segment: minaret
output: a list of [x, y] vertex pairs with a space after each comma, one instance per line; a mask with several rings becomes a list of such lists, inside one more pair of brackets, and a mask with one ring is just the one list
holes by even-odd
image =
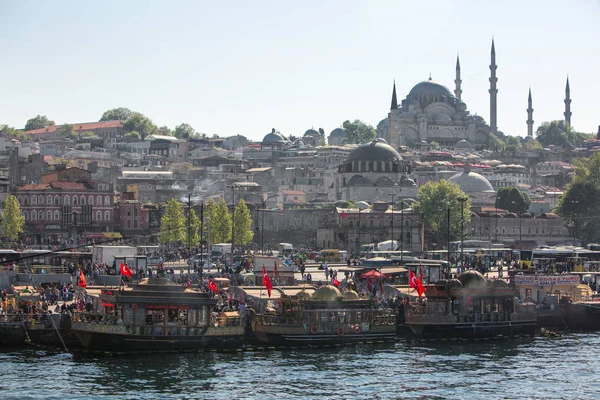
[[527, 112], [528, 116], [527, 123], [527, 134], [529, 137], [533, 137], [533, 126], [534, 122], [533, 117], [532, 98], [531, 93], [531, 88], [529, 88], [528, 105]]
[[462, 95], [461, 85], [462, 81], [460, 75], [460, 67], [459, 56], [457, 53], [456, 70], [456, 78], [454, 82], [455, 82], [455, 90], [454, 92], [457, 99], [461, 100], [461, 93]]
[[394, 79], [393, 90], [391, 105], [391, 110], [399, 109], [398, 108], [397, 96], [396, 93], [395, 80]]
[[491, 72], [489, 80], [490, 82], [490, 87], [489, 91], [490, 95], [490, 129], [492, 133], [497, 134], [497, 93], [498, 91], [496, 87], [497, 80], [496, 73], [497, 68], [495, 56], [495, 48], [494, 41], [492, 38], [491, 55], [491, 63], [489, 67]]
[[566, 89], [565, 92], [565, 101], [564, 99], [565, 106], [565, 110], [564, 114], [565, 118], [565, 125], [570, 127], [571, 123], [571, 116], [572, 114], [570, 108], [571, 101], [570, 96], [570, 92], [569, 79], [567, 75]]

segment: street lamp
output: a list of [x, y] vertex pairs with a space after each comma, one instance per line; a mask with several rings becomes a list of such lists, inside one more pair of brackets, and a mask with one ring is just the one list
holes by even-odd
[[461, 256], [460, 254], [461, 260], [461, 268], [464, 268], [464, 219], [465, 221], [464, 214], [464, 205], [468, 198], [461, 198], [457, 199], [461, 202]]
[[394, 205], [395, 207], [394, 197], [398, 195], [395, 193], [390, 193], [391, 198], [392, 196], [391, 215], [391, 246], [393, 246], [394, 236]]
[[232, 215], [231, 248], [231, 261], [230, 268], [233, 268], [234, 258], [234, 252], [235, 240], [234, 242], [235, 234], [234, 236], [235, 230], [235, 189], [240, 186], [233, 184], [232, 185], [228, 185], [227, 187], [232, 189]]
[[266, 206], [268, 200], [277, 196], [277, 193], [274, 194], [263, 199], [264, 198], [255, 193], [249, 192], [252, 195], [256, 197], [260, 200], [262, 207], [262, 217], [260, 233], [261, 233], [261, 253], [264, 254], [264, 220], [265, 216]]
[[401, 200], [401, 239], [400, 244], [401, 246], [400, 251], [401, 249], [401, 253], [400, 257], [401, 257], [400, 263], [402, 264], [403, 263], [403, 259], [404, 239], [404, 216], [403, 218], [404, 212], [404, 200]]

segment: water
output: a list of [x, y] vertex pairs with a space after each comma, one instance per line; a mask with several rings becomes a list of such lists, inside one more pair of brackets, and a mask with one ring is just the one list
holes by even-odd
[[587, 399], [600, 398], [599, 358], [600, 333], [567, 334], [560, 338], [539, 337], [509, 341], [495, 341], [476, 343], [407, 344], [402, 342], [321, 349], [297, 349], [234, 353], [192, 353], [125, 356], [85, 356], [33, 348], [0, 352], [1, 379], [0, 391], [2, 399], [219, 399], [429, 399]]

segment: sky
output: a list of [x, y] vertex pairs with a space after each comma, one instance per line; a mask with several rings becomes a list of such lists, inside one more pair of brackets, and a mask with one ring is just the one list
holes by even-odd
[[388, 115], [394, 79], [400, 102], [415, 84], [431, 77], [454, 91], [456, 55], [460, 53], [463, 99], [471, 113], [479, 115], [489, 122], [489, 72], [491, 38], [495, 39], [498, 85], [498, 129], [510, 135], [526, 136], [527, 94], [531, 86], [536, 130], [540, 123], [563, 118], [566, 79], [568, 74], [571, 91], [572, 126], [578, 131], [596, 133], [599, 125], [600, 86], [597, 74], [600, 63], [600, 0], [484, 1], [364, 1], [342, 0], [289, 2], [281, 1], [123, 1], [49, 1], [1, 0], [0, 9], [0, 123], [22, 128], [36, 114], [46, 115], [58, 124], [97, 121], [106, 110], [123, 106], [147, 115], [159, 126], [173, 127], [187, 122], [199, 132], [224, 137], [239, 134], [258, 141], [274, 127], [285, 135], [301, 136], [309, 128], [323, 128], [327, 134], [346, 120], [359, 119], [374, 126]]

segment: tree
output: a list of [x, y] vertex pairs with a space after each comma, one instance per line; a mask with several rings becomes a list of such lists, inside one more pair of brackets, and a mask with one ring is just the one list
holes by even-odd
[[22, 131], [9, 126], [0, 124], [0, 135], [13, 138], [20, 140], [27, 140], [28, 138]]
[[186, 221], [181, 203], [177, 199], [173, 198], [167, 204], [166, 210], [161, 219], [160, 233], [160, 237], [159, 239], [161, 243], [174, 243], [179, 241], [183, 241], [186, 237]]
[[592, 138], [592, 135], [588, 135], [580, 132], [576, 132], [571, 126], [566, 124], [564, 120], [557, 120], [543, 123], [536, 129], [536, 139], [545, 147], [552, 145], [559, 146], [563, 148], [568, 149], [581, 146], [588, 139]]
[[225, 243], [231, 241], [232, 218], [228, 211], [228, 208], [223, 197], [219, 202], [210, 207], [210, 244], [219, 243]]
[[2, 214], [2, 222], [1, 224], [4, 232], [4, 236], [10, 240], [15, 241], [23, 231], [23, 226], [25, 222], [25, 218], [21, 213], [19, 204], [16, 197], [13, 195], [9, 195], [4, 204], [4, 208]]
[[146, 136], [152, 135], [157, 133], [158, 129], [154, 123], [147, 117], [140, 113], [135, 112], [127, 119], [123, 125], [124, 130], [127, 132], [131, 132], [135, 131], [139, 133], [144, 140]]
[[523, 146], [523, 150], [526, 151], [530, 151], [539, 150], [543, 149], [543, 147], [539, 141], [534, 139], [530, 137], [527, 137], [524, 142]]
[[[460, 239], [461, 235], [461, 227], [466, 229], [466, 227], [470, 221], [470, 216], [471, 200], [460, 188], [457, 184], [444, 180], [437, 182], [428, 182], [419, 188], [417, 194], [417, 202], [412, 206], [419, 214], [424, 223], [426, 228], [434, 241], [439, 244], [444, 243], [449, 240]], [[448, 210], [450, 210], [450, 237], [448, 237]], [[465, 199], [464, 204], [458, 199]], [[464, 215], [464, 220], [461, 224], [461, 219]]]
[[200, 237], [199, 233], [200, 229], [200, 221], [194, 210], [195, 209], [189, 209], [189, 237], [186, 232], [186, 239], [185, 244], [189, 247], [191, 241], [191, 246], [198, 246], [200, 243]]
[[233, 220], [234, 222], [234, 243], [237, 245], [244, 246], [251, 242], [254, 236], [254, 233], [251, 228], [252, 222], [252, 217], [250, 211], [247, 206], [244, 200], [242, 198], [235, 207]]
[[27, 131], [31, 130], [44, 128], [46, 127], [55, 125], [54, 121], [48, 119], [45, 115], [43, 116], [38, 114], [37, 116], [28, 120], [25, 126], [24, 130]]
[[519, 214], [525, 213], [528, 209], [531, 201], [528, 194], [519, 190], [518, 188], [510, 186], [499, 188], [496, 196], [495, 207], [500, 209]]
[[89, 131], [84, 131], [86, 132], [82, 132], [78, 133], [78, 135], [80, 138], [91, 137], [96, 137], [96, 136], [93, 132]]
[[519, 153], [522, 151], [523, 147], [520, 138], [516, 136], [507, 136], [505, 139], [505, 150], [514, 154]]
[[63, 136], [74, 137], [76, 136], [73, 125], [67, 124], [62, 124], [56, 131], [59, 136]]
[[368, 143], [375, 139], [376, 135], [375, 128], [357, 119], [352, 122], [348, 120], [343, 123], [343, 127], [346, 131], [346, 135], [344, 140], [344, 144], [350, 143], [357, 144]]
[[169, 128], [167, 126], [163, 126], [159, 128], [158, 127], [158, 132], [160, 135], [167, 136], [173, 136], [173, 131]]
[[493, 133], [489, 133], [488, 145], [490, 150], [496, 152], [502, 152], [505, 148], [505, 142]]
[[133, 131], [125, 134], [124, 137], [134, 138], [138, 140], [141, 140], [141, 136], [138, 132], [134, 131]]
[[133, 113], [130, 109], [124, 107], [120, 107], [105, 111], [101, 117], [100, 122], [105, 121], [117, 121], [115, 120], [126, 121], [131, 117]]
[[577, 182], [569, 185], [567, 190], [559, 201], [559, 205], [556, 211], [562, 216], [565, 222], [565, 226], [568, 230], [573, 238], [578, 238], [584, 245], [591, 242], [598, 243], [600, 240], [600, 229], [598, 226], [598, 217], [600, 214], [600, 204], [597, 200], [600, 196], [600, 188], [595, 184], [588, 182]]
[[181, 139], [186, 139], [186, 140], [194, 137], [197, 135], [193, 127], [190, 125], [186, 123], [179, 124], [181, 125], [176, 126], [174, 131], [173, 134], [176, 138]]

